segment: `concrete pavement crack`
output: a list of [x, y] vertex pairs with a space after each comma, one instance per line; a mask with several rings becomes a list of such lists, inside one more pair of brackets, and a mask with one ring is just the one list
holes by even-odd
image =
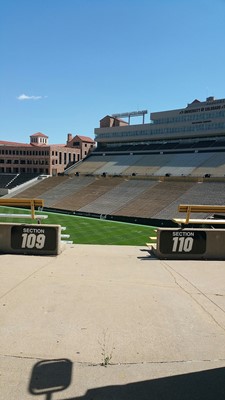
[[41, 267], [30, 274], [25, 278], [13, 287], [6, 292], [0, 296], [0, 299], [4, 298], [7, 295], [13, 291], [18, 287], [21, 285], [30, 278], [46, 267], [49, 263], [47, 263]]
[[180, 284], [178, 282], [174, 273], [178, 275], [196, 290], [217, 308], [225, 314], [225, 311], [218, 305], [196, 286], [192, 283], [180, 273], [175, 270], [169, 265], [164, 261], [163, 260], [162, 264], [169, 274], [173, 277], [175, 284], [189, 296], [201, 307], [203, 311], [207, 313], [216, 324], [225, 332], [225, 327], [220, 324], [214, 317], [198, 300], [188, 291]]
[[[163, 364], [182, 364], [189, 363], [210, 362], [210, 363], [217, 362], [225, 362], [225, 358], [219, 358], [217, 359], [198, 359], [176, 360], [164, 360], [154, 361], [132, 362], [126, 362], [110, 363], [105, 367], [112, 366], [117, 366], [136, 365], [145, 365], [150, 364], [154, 365]], [[23, 360], [27, 359], [28, 360], [39, 360], [43, 361], [44, 359], [43, 357], [39, 357], [25, 356], [18, 355], [0, 354], [0, 357], [9, 358], [15, 358]], [[74, 364], [84, 365], [89, 366], [97, 367], [98, 366], [102, 366], [102, 363], [95, 363], [86, 361], [74, 361], [73, 359]], [[55, 361], [55, 358], [51, 359]]]

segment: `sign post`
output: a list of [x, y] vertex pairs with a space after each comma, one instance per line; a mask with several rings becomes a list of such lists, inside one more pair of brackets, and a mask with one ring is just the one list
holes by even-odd
[[178, 228], [159, 228], [157, 231], [157, 239], [156, 248], [152, 248], [150, 252], [155, 256], [161, 259], [208, 259], [206, 260], [214, 259], [225, 260], [225, 229], [214, 229], [186, 228], [182, 229]]
[[61, 227], [60, 225], [20, 224], [0, 223], [0, 252], [4, 253], [15, 254], [45, 255], [56, 255], [60, 253], [61, 231]]

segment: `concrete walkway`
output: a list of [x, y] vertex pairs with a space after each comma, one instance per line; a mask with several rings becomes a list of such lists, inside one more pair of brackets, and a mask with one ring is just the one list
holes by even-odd
[[15, 400], [42, 399], [67, 400], [84, 399], [109, 400], [136, 399], [140, 400], [217, 399], [225, 399], [225, 261], [164, 261], [151, 258], [144, 247], [77, 245], [67, 245], [65, 250], [58, 257], [0, 255], [0, 400]]

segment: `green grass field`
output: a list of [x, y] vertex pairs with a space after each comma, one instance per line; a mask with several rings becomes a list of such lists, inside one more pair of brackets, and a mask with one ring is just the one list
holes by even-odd
[[[146, 226], [135, 224], [125, 223], [109, 221], [91, 218], [67, 215], [55, 213], [38, 212], [35, 214], [47, 214], [49, 219], [43, 220], [45, 224], [54, 224], [66, 227], [66, 231], [62, 232], [70, 235], [69, 241], [70, 239], [73, 243], [82, 244], [121, 245], [125, 245], [142, 246], [149, 242], [149, 236], [155, 236], [154, 227]], [[25, 214], [30, 212], [27, 210], [8, 207], [0, 207], [0, 213]], [[24, 223], [26, 224], [31, 223], [35, 223], [33, 219], [7, 218], [0, 217], [0, 222]]]

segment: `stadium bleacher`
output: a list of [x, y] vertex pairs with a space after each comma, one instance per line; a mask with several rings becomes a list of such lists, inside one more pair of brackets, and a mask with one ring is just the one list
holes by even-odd
[[0, 173], [0, 188], [6, 188], [11, 189], [21, 185], [24, 183], [29, 181], [33, 179], [39, 175], [35, 173], [22, 173], [16, 174], [4, 173]]
[[20, 184], [34, 177], [29, 174], [0, 174], [0, 187], [17, 188], [16, 197], [27, 197], [44, 198], [45, 206], [58, 209], [92, 213], [144, 217], [148, 218], [169, 219], [174, 218], [179, 203], [189, 203], [200, 204], [204, 200], [204, 204], [224, 204], [225, 164], [225, 140], [212, 138], [191, 141], [183, 140], [164, 141], [147, 144], [120, 145], [109, 147], [105, 146], [103, 152], [95, 151], [87, 159], [80, 162], [62, 176], [56, 176], [43, 180], [37, 181], [34, 186], [22, 190], [18, 194], [18, 188]]
[[6, 188], [10, 183], [11, 182], [16, 178], [17, 174], [12, 174], [4, 173], [6, 174], [0, 173], [0, 188]]

